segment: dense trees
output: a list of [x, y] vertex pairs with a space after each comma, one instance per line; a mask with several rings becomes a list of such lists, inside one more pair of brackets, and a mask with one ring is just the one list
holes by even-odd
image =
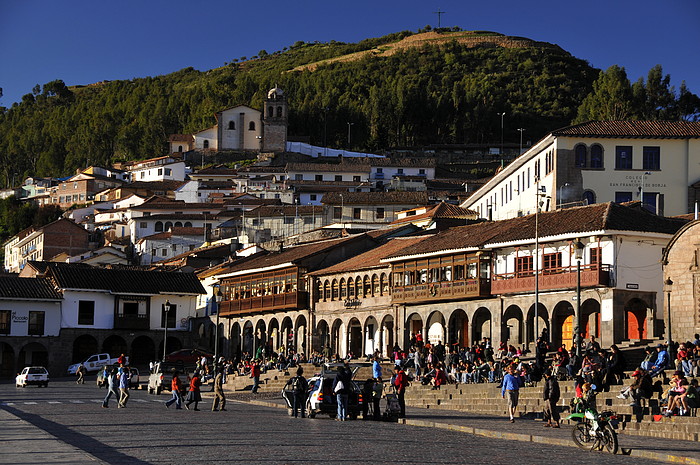
[[[0, 109], [0, 184], [7, 185], [14, 174], [18, 180], [27, 175], [66, 175], [85, 165], [158, 156], [166, 151], [168, 134], [194, 132], [215, 124], [215, 112], [238, 103], [260, 108], [269, 88], [277, 83], [289, 97], [291, 135], [308, 135], [314, 144], [323, 144], [325, 134], [329, 146], [347, 146], [347, 122], [352, 122], [352, 148], [374, 150], [400, 146], [453, 143], [494, 142], [500, 138], [500, 112], [506, 112], [504, 140], [519, 141], [518, 127], [527, 128], [528, 137], [536, 140], [551, 130], [569, 124], [576, 117], [586, 119], [604, 117], [681, 117], [697, 113], [697, 97], [682, 86], [669, 111], [669, 82], [660, 67], [643, 82], [630, 85], [622, 68], [603, 73], [556, 47], [535, 45], [523, 48], [469, 47], [456, 41], [431, 46], [429, 41], [385, 55], [375, 53], [391, 43], [412, 35], [408, 30], [387, 36], [363, 40], [357, 44], [296, 42], [283, 52], [259, 51], [257, 59], [232, 63], [203, 73], [189, 67], [168, 75], [102, 83], [70, 89], [59, 79], [37, 87], [10, 109]], [[355, 60], [322, 62], [327, 59], [363, 51], [372, 51]], [[319, 62], [313, 70], [296, 67]]]
[[698, 120], [700, 116], [700, 98], [688, 90], [683, 82], [678, 93], [670, 83], [671, 79], [669, 74], [664, 75], [661, 65], [656, 65], [649, 71], [646, 81], [641, 78], [632, 85], [628, 79], [624, 68], [615, 65], [600, 73], [593, 86], [593, 90], [584, 100], [578, 111], [575, 122], [583, 122], [591, 120], [622, 120], [626, 119], [641, 120]]

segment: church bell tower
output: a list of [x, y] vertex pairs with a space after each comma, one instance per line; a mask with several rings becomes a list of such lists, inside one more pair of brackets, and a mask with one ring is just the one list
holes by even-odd
[[268, 91], [267, 97], [264, 103], [262, 122], [263, 122], [263, 136], [262, 152], [282, 152], [286, 151], [288, 117], [288, 110], [286, 98], [282, 89], [275, 87]]

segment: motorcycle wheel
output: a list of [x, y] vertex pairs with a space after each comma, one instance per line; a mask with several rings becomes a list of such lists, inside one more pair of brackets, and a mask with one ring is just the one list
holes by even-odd
[[593, 439], [590, 434], [590, 426], [586, 423], [579, 423], [573, 428], [572, 433], [572, 438], [575, 444], [580, 448], [586, 450], [590, 450], [593, 443]]
[[616, 454], [618, 450], [618, 439], [616, 433], [610, 424], [606, 424], [602, 432], [602, 440], [603, 444], [607, 451], [611, 454]]

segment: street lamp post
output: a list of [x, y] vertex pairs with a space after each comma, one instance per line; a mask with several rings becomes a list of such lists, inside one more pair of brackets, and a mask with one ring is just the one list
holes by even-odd
[[669, 276], [664, 282], [664, 290], [667, 295], [667, 319], [666, 323], [667, 327], [667, 341], [669, 356], [674, 361], [671, 326], [671, 294], [673, 282]]
[[506, 113], [502, 112], [497, 114], [501, 117], [501, 143], [500, 150], [501, 156], [503, 156], [504, 144], [504, 117]]
[[574, 341], [576, 349], [576, 355], [581, 358], [581, 345], [582, 341], [580, 332], [581, 318], [581, 262], [585, 248], [585, 246], [578, 238], [574, 243], [574, 252], [577, 265], [577, 276], [576, 299], [576, 310], [574, 326]]
[[347, 122], [348, 128], [348, 141], [347, 139], [348, 148], [350, 148], [351, 138], [351, 127], [355, 124], [352, 122]]
[[539, 261], [539, 213], [541, 208], [544, 204], [544, 198], [546, 194], [544, 186], [540, 187], [540, 179], [537, 175], [535, 179], [536, 185], [536, 200], [535, 223], [535, 255], [533, 265], [535, 276], [535, 297], [534, 320], [534, 341], [536, 342], [539, 335], [539, 325], [538, 321], [539, 305], [539, 274], [540, 270]]
[[560, 209], [563, 204], [562, 199], [562, 192], [565, 187], [569, 187], [571, 184], [567, 182], [560, 186], [559, 191], [559, 195], [557, 199], [557, 204], [558, 202]]
[[220, 313], [220, 305], [223, 298], [223, 295], [220, 290], [220, 284], [215, 284], [213, 287], [213, 297], [215, 302], [216, 310], [216, 322], [215, 335], [214, 358], [214, 367], [218, 363], [219, 355], [219, 335]]
[[642, 182], [639, 188], [640, 199], [642, 208], [644, 208], [644, 191], [646, 176], [648, 176], [652, 174], [651, 172], [644, 172], [642, 175]]
[[519, 154], [522, 154], [523, 150], [523, 132], [527, 129], [523, 128], [519, 128], [517, 129], [520, 133], [520, 149]]
[[164, 362], [166, 361], [167, 347], [167, 336], [168, 318], [168, 314], [170, 310], [170, 304], [169, 300], [165, 300], [167, 301], [163, 304], [163, 309], [165, 317], [164, 318], [164, 329], [163, 352], [163, 357], [162, 361]]

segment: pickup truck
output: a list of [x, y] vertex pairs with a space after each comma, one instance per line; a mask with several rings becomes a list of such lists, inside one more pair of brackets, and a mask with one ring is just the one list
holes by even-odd
[[154, 366], [149, 376], [148, 383], [148, 393], [158, 395], [163, 391], [169, 391], [171, 387], [172, 371], [178, 371], [180, 375], [180, 379], [185, 389], [188, 385], [188, 371], [182, 361], [177, 362], [157, 362]]
[[[88, 372], [96, 372], [102, 369], [106, 365], [113, 365], [118, 363], [118, 358], [110, 358], [110, 354], [106, 353], [96, 354], [92, 355], [82, 362]], [[80, 363], [70, 365], [67, 369], [67, 373], [70, 375], [75, 375], [76, 371], [80, 364]], [[128, 364], [128, 357], [127, 362]]]

